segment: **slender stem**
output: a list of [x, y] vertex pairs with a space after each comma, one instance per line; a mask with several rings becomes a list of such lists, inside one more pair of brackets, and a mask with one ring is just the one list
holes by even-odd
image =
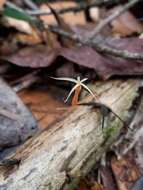
[[[107, 1], [103, 0], [98, 0], [94, 1], [92, 3], [88, 4], [84, 2], [85, 3], [81, 3], [77, 6], [66, 8], [59, 10], [55, 10], [57, 14], [64, 14], [68, 12], [78, 12], [86, 9], [89, 8], [97, 6], [101, 6], [107, 4]], [[45, 15], [50, 15], [52, 14], [50, 10], [46, 11], [47, 10], [37, 10], [39, 9], [30, 11], [32, 10], [27, 11], [30, 15], [34, 16]], [[119, 0], [109, 0], [108, 4], [109, 2], [113, 2], [115, 3], [119, 2]]]
[[114, 49], [102, 43], [99, 43], [99, 42], [95, 40], [97, 39], [91, 40], [88, 39], [86, 40], [74, 33], [70, 33], [63, 30], [59, 28], [55, 27], [51, 26], [53, 27], [49, 27], [48, 29], [53, 32], [57, 34], [61, 35], [65, 37], [75, 41], [75, 42], [80, 43], [83, 45], [87, 45], [93, 47], [91, 48], [95, 48], [98, 52], [103, 53], [117, 57], [120, 57], [126, 59], [134, 60], [136, 61], [143, 60], [143, 54], [137, 53], [132, 53], [126, 50], [122, 51], [124, 50], [119, 50], [115, 48]]
[[116, 18], [118, 17], [127, 10], [133, 6], [138, 2], [141, 0], [129, 0], [124, 6], [120, 7], [120, 9], [116, 11], [108, 17], [100, 21], [98, 25], [92, 30], [88, 37], [90, 38], [88, 39], [92, 39], [91, 40], [95, 38], [95, 37], [105, 26]]
[[31, 0], [23, 0], [24, 2], [27, 6], [29, 8], [33, 10], [37, 10], [38, 8], [38, 6]]

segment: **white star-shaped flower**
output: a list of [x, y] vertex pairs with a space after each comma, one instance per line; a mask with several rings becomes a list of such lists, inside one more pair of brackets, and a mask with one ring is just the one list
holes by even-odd
[[56, 80], [68, 81], [74, 83], [75, 83], [74, 87], [72, 88], [67, 97], [65, 101], [66, 102], [67, 102], [71, 95], [78, 87], [82, 87], [90, 93], [93, 97], [94, 99], [95, 97], [95, 96], [93, 92], [83, 83], [89, 79], [87, 78], [85, 78], [81, 80], [80, 77], [81, 76], [77, 77], [77, 79], [70, 78], [66, 77], [57, 78], [53, 77], [50, 77]]

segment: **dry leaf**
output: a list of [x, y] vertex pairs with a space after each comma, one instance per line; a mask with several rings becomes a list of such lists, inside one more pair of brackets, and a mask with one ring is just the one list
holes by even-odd
[[[70, 13], [61, 14], [61, 16], [65, 22], [69, 24], [69, 25], [73, 25], [80, 24], [84, 25], [86, 22], [84, 15], [84, 13], [82, 12], [75, 13], [73, 12], [68, 12]], [[66, 8], [72, 7], [76, 7], [78, 5], [74, 2], [70, 1], [66, 2], [68, 1], [65, 1], [61, 2], [49, 3], [50, 6], [55, 10], [60, 10]], [[57, 24], [57, 23], [53, 15], [46, 15], [48, 16], [43, 16], [39, 17], [45, 22], [43, 23], [50, 24]], [[50, 12], [50, 10], [48, 6], [44, 4], [41, 6], [41, 10], [45, 10]]]
[[[38, 89], [32, 90], [25, 90], [19, 93], [19, 95], [27, 106], [30, 108], [33, 114], [37, 120], [38, 122], [38, 126], [43, 129], [48, 127], [54, 122], [61, 119], [63, 114], [64, 114], [66, 106], [67, 105], [63, 104], [63, 100], [61, 100], [61, 101], [57, 99], [57, 96], [59, 97], [63, 97], [66, 96], [62, 94], [65, 92], [56, 87], [52, 89], [49, 86], [48, 89], [42, 90]], [[57, 95], [56, 96], [56, 97], [53, 97], [53, 94]]]
[[102, 184], [97, 183], [96, 181], [93, 186], [92, 185], [91, 190], [104, 190], [101, 185]]
[[23, 32], [27, 34], [32, 34], [33, 31], [32, 28], [29, 23], [25, 21], [19, 20], [9, 17], [5, 17], [4, 20], [5, 18], [5, 25], [9, 27], [12, 27], [16, 29], [21, 32]]
[[[47, 47], [43, 45], [44, 46], [38, 46], [34, 48], [27, 48], [23, 49], [9, 57], [7, 55], [6, 59], [20, 66], [27, 67], [37, 68], [50, 66], [56, 58], [58, 56], [62, 56], [68, 60], [79, 65], [84, 67], [85, 68], [93, 69], [95, 71], [95, 75], [98, 74], [101, 78], [106, 79], [110, 78], [112, 76], [116, 75], [121, 76], [126, 75], [135, 76], [139, 76], [143, 74], [143, 61], [133, 61], [110, 56], [109, 55], [101, 54], [97, 52], [93, 49], [89, 47], [85, 46], [76, 47], [70, 48], [62, 48], [58, 46], [52, 49]], [[111, 38], [107, 38], [106, 41], [104, 40], [105, 43], [114, 49], [125, 50], [127, 50], [131, 52], [142, 53], [143, 49], [143, 41], [142, 39], [134, 38], [127, 38], [121, 39]], [[69, 72], [66, 73], [70, 73], [70, 70]]]
[[27, 35], [27, 34], [20, 33], [16, 34], [15, 39], [16, 37], [16, 41], [22, 44], [31, 45], [36, 45], [42, 43], [42, 39], [38, 34], [36, 30], [32, 28], [32, 34]]
[[[94, 69], [98, 75], [104, 79], [108, 79], [110, 77], [114, 75], [120, 75], [118, 76], [128, 75], [133, 76], [142, 75], [143, 73], [143, 62], [141, 61], [133, 61], [125, 59], [118, 58], [107, 55], [100, 54], [93, 49], [89, 47], [85, 46], [80, 46], [82, 47], [78, 47], [69, 49], [65, 48], [61, 49], [60, 55], [61, 55], [67, 59], [82, 66], [92, 69]], [[114, 49], [127, 50], [131, 52], [142, 53], [143, 49], [142, 45], [143, 41], [142, 39], [133, 38], [119, 39], [114, 38], [110, 38], [105, 41], [105, 43]]]
[[4, 4], [5, 4], [6, 0], [0, 0], [0, 9], [2, 9]]
[[104, 188], [104, 190], [116, 190], [116, 188], [117, 188], [115, 183], [114, 180], [111, 169], [107, 166], [103, 167], [101, 167], [100, 172], [101, 177], [103, 186]]
[[[116, 35], [123, 36], [127, 36], [131, 35], [135, 33], [139, 33], [139, 35], [142, 31], [143, 33], [143, 26], [135, 17], [130, 11], [126, 11], [117, 18], [115, 19], [111, 22], [112, 30], [115, 36]], [[122, 7], [120, 6], [119, 6], [115, 8], [109, 13], [111, 14], [115, 11], [117, 11]]]
[[15, 54], [11, 55], [9, 60], [11, 60], [11, 61], [19, 66], [26, 67], [31, 67], [35, 68], [44, 67], [50, 66], [57, 56], [58, 50], [59, 49], [52, 49], [43, 45], [40, 45], [32, 48], [28, 47], [20, 50], [20, 51]]
[[127, 156], [126, 157], [125, 159], [125, 157], [119, 160], [118, 160], [114, 158], [112, 159], [111, 164], [112, 169], [119, 189], [123, 190], [127, 190], [131, 188], [131, 187], [134, 182], [140, 175], [139, 169], [137, 167], [135, 163], [134, 158], [132, 154], [131, 154]]

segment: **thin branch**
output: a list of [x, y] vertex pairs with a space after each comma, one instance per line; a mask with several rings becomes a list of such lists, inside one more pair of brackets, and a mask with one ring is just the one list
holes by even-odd
[[[64, 14], [68, 12], [78, 12], [86, 9], [89, 8], [97, 6], [102, 6], [108, 3], [107, 2], [106, 0], [96, 0], [89, 4], [85, 3], [80, 3], [78, 6], [74, 7], [65, 8], [60, 10], [56, 10], [54, 11], [58, 14]], [[29, 10], [26, 12], [32, 16], [46, 15], [50, 15], [52, 14], [50, 10], [46, 11], [47, 10], [35, 10], [33, 11]], [[115, 3], [119, 2], [119, 0], [109, 0], [108, 4], [109, 2], [113, 2]]]
[[51, 31], [59, 34], [65, 37], [75, 41], [84, 45], [86, 45], [91, 46], [91, 47], [96, 49], [98, 52], [103, 53], [109, 54], [113, 56], [120, 57], [125, 58], [123, 59], [139, 60], [143, 60], [143, 55], [138, 53], [132, 53], [128, 51], [124, 50], [125, 51], [119, 50], [114, 48], [114, 49], [100, 42], [95, 37], [100, 31], [106, 25], [111, 21], [115, 19], [117, 17], [121, 15], [122, 13], [130, 8], [138, 2], [140, 1], [138, 0], [131, 0], [123, 6], [119, 11], [115, 12], [107, 18], [106, 18], [102, 21], [93, 30], [87, 37], [87, 39], [84, 39], [76, 34], [69, 33], [65, 31], [60, 29], [61, 28], [49, 27]]
[[24, 10], [18, 6], [11, 2], [7, 0], [5, 3], [5, 5], [7, 5], [9, 7], [17, 10], [23, 12]]
[[116, 57], [120, 57], [126, 59], [134, 60], [136, 61], [143, 60], [143, 54], [136, 53], [132, 53], [126, 50], [119, 50], [114, 48], [114, 49], [110, 47], [103, 44], [99, 44], [99, 43], [94, 42], [90, 45], [98, 51], [98, 52], [103, 53], [109, 54]]
[[[91, 47], [96, 49], [98, 52], [103, 53], [109, 54], [116, 57], [121, 57], [125, 59], [138, 60], [143, 60], [143, 55], [138, 53], [132, 53], [128, 51], [124, 50], [126, 51], [119, 50], [114, 48], [114, 49], [102, 43], [99, 43], [99, 39], [98, 41], [97, 38], [94, 38], [99, 31], [107, 24], [112, 20], [119, 16], [120, 15], [126, 10], [132, 7], [135, 3], [139, 2], [139, 0], [130, 0], [129, 2], [125, 4], [123, 8], [111, 15], [107, 18], [102, 21], [90, 34], [87, 39], [85, 39], [78, 35], [74, 33], [70, 33], [63, 30], [57, 27], [48, 26], [48, 29], [53, 32], [60, 35], [75, 41], [75, 42], [82, 43], [80, 44], [91, 46]], [[15, 5], [8, 1], [6, 1], [6, 4], [12, 7], [15, 7]], [[16, 8], [20, 9], [20, 8], [16, 6]], [[99, 2], [101, 3], [101, 1], [96, 1]], [[105, 2], [104, 0], [102, 1]]]
[[13, 88], [14, 91], [17, 92], [18, 92], [22, 90], [31, 86], [31, 85], [39, 80], [39, 77], [36, 75], [40, 72], [40, 68], [39, 70], [34, 71], [24, 76], [17, 80], [12, 82], [13, 83], [10, 83]]
[[70, 33], [63, 30], [57, 27], [54, 27], [52, 26], [48, 28], [50, 31], [63, 36], [74, 41], [78, 43], [81, 43], [83, 45], [87, 45], [97, 50], [98, 52], [108, 54], [116, 57], [120, 57], [125, 59], [136, 60], [136, 61], [139, 60], [143, 60], [143, 54], [136, 53], [132, 53], [128, 51], [124, 50], [125, 51], [119, 50], [114, 48], [114, 49], [102, 43], [99, 43], [99, 41], [95, 39], [93, 40], [88, 39], [86, 40], [74, 33]]
[[140, 1], [141, 0], [129, 0], [129, 2], [124, 5], [125, 6], [120, 7], [120, 9], [116, 11], [108, 17], [100, 21], [98, 25], [90, 32], [88, 37], [91, 39], [94, 39], [95, 37], [105, 26], [116, 18], [118, 17], [127, 10], [134, 6], [134, 5]]
[[27, 7], [33, 10], [37, 10], [38, 8], [38, 6], [31, 0], [23, 0], [23, 1]]

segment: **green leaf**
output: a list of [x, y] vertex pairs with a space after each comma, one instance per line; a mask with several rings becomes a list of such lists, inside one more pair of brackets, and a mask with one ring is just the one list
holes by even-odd
[[2, 16], [5, 16], [17, 19], [18, 20], [22, 20], [28, 22], [32, 25], [36, 27], [42, 31], [44, 28], [42, 21], [36, 18], [31, 16], [27, 13], [24, 11], [23, 10], [12, 7], [6, 6], [8, 7], [4, 7], [6, 8], [4, 9], [2, 14], [4, 15]]
[[26, 12], [18, 10], [19, 9], [8, 7], [6, 7], [3, 12], [3, 15], [6, 16], [14, 18], [19, 20], [23, 20], [28, 22], [32, 24], [36, 24], [34, 23], [37, 22], [37, 20], [26, 13]]

